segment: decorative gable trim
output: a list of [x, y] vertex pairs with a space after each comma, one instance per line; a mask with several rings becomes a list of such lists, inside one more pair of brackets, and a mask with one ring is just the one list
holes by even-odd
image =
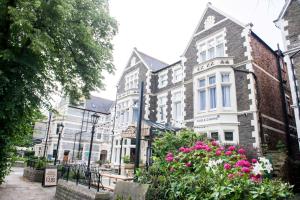
[[[229, 19], [242, 27], [245, 27], [245, 24], [244, 24], [238, 20], [234, 18], [220, 10], [215, 7], [209, 2], [208, 4], [207, 2], [207, 6], [206, 8], [202, 14], [202, 15], [196, 27], [196, 28], [193, 33], [192, 36], [189, 41], [188, 44], [185, 49], [182, 55], [183, 56], [184, 56], [188, 49], [192, 41], [196, 34], [198, 35], [197, 31], [199, 28], [208, 9], [209, 8], [213, 9], [213, 10], [222, 15], [226, 18], [222, 20], [221, 20], [218, 22], [217, 22], [212, 26], [210, 28], [214, 27], [215, 25], [220, 23], [220, 21], [224, 21], [228, 19]], [[206, 29], [202, 31], [205, 31], [209, 29]]]
[[281, 19], [282, 19], [285, 14], [287, 10], [287, 9], [292, 1], [293, 0], [286, 0], [285, 3], [285, 4], [278, 17], [275, 21], [274, 19], [275, 24]]

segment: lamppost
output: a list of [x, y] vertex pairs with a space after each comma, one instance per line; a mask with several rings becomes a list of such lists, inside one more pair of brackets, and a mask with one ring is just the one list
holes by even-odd
[[90, 165], [92, 150], [93, 140], [95, 131], [95, 127], [97, 123], [100, 116], [96, 113], [95, 112], [92, 116], [91, 114], [91, 120], [93, 125], [92, 128], [92, 133], [90, 143], [89, 155], [88, 160], [88, 165], [87, 167], [89, 173], [90, 171]]
[[55, 158], [54, 163], [55, 166], [57, 161], [59, 151], [59, 147], [61, 138], [61, 135], [64, 127], [63, 123], [59, 123], [58, 125], [57, 123], [57, 127], [56, 134], [58, 134], [58, 141], [57, 145]]

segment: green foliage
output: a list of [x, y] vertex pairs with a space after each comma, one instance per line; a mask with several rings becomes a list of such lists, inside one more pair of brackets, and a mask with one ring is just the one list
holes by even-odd
[[[164, 155], [156, 156], [154, 164], [149, 169], [149, 171], [143, 170], [138, 170], [136, 174], [137, 181], [141, 183], [150, 184], [147, 199], [190, 200], [214, 200], [216, 199], [221, 200], [230, 199], [234, 200], [247, 199], [255, 199], [264, 200], [273, 199], [275, 200], [292, 198], [291, 186], [279, 180], [272, 180], [265, 177], [271, 171], [271, 166], [268, 160], [260, 157], [258, 162], [257, 160], [247, 161], [244, 148], [233, 146], [225, 147], [214, 141], [209, 141], [198, 136], [199, 142], [195, 137], [194, 133], [187, 130], [176, 135], [167, 134], [155, 141], [154, 150], [157, 153], [159, 149], [163, 149]], [[183, 143], [179, 144], [180, 139]], [[190, 132], [191, 136], [187, 136]], [[171, 149], [168, 152], [167, 148]]]
[[130, 159], [130, 156], [127, 155], [123, 157], [123, 162], [126, 164], [132, 163]]
[[113, 73], [114, 69], [112, 62], [112, 48], [111, 40], [116, 33], [117, 27], [115, 20], [109, 16], [108, 5], [105, 0], [0, 0], [0, 113], [0, 185], [3, 181], [5, 176], [9, 171], [11, 164], [12, 153], [16, 145], [20, 146], [27, 145], [31, 138], [34, 123], [42, 116], [40, 112], [41, 106], [51, 111], [51, 96], [59, 87], [74, 102], [83, 96], [88, 97], [90, 91], [103, 87], [103, 72]]

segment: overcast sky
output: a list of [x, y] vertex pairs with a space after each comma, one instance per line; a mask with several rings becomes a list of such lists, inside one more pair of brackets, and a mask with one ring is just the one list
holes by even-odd
[[[116, 70], [114, 75], [105, 75], [106, 90], [92, 94], [114, 100], [115, 98], [116, 86], [124, 68], [134, 47], [143, 52], [170, 64], [179, 60], [206, 7], [208, 1], [202, 0], [109, 0], [111, 15], [118, 21], [119, 27], [119, 31], [113, 42], [114, 44], [114, 62]], [[275, 50], [278, 42], [282, 49], [282, 41], [279, 29], [276, 28], [273, 22], [278, 16], [284, 4], [285, 0], [211, 0], [212, 5], [245, 24], [253, 22], [253, 31]]]

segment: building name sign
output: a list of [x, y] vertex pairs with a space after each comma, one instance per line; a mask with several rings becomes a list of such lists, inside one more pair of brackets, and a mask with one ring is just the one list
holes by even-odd
[[57, 168], [46, 168], [44, 172], [43, 186], [45, 187], [50, 186], [56, 186], [57, 184]]
[[210, 116], [197, 119], [196, 122], [199, 123], [207, 122], [215, 120], [217, 120], [221, 117], [218, 115], [213, 115], [215, 116]]

